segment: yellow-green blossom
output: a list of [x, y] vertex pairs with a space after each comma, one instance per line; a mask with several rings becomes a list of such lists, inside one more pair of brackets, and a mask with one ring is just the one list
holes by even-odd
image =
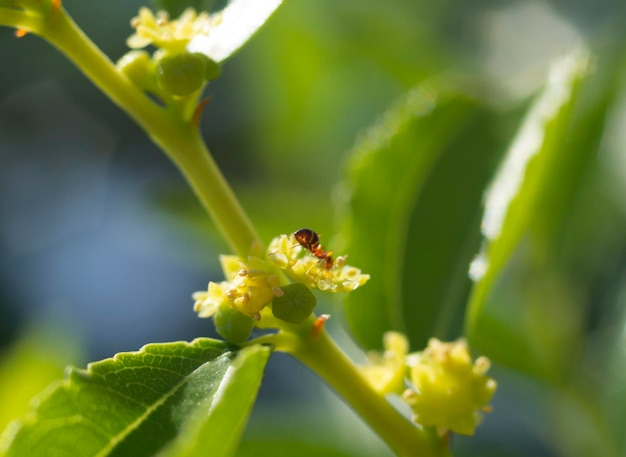
[[210, 282], [206, 292], [197, 292], [192, 295], [195, 301], [194, 309], [200, 317], [210, 317], [214, 315], [222, 304], [227, 303], [233, 308], [245, 315], [256, 319], [260, 319], [260, 311], [266, 306], [271, 303], [274, 297], [283, 295], [278, 277], [272, 273], [270, 265], [266, 262], [256, 257], [247, 257], [247, 264], [235, 256], [220, 256], [220, 261], [227, 280], [219, 283]]
[[182, 51], [193, 38], [200, 35], [208, 36], [211, 30], [221, 22], [221, 14], [210, 15], [205, 12], [198, 13], [192, 8], [186, 9], [178, 19], [170, 20], [166, 12], [160, 11], [155, 15], [149, 8], [141, 7], [138, 16], [131, 20], [132, 27], [136, 29], [135, 33], [128, 38], [127, 45], [131, 48], [139, 49], [152, 44], [159, 48], [174, 51]]
[[491, 410], [488, 404], [497, 386], [496, 381], [485, 375], [491, 365], [487, 358], [479, 357], [473, 364], [466, 341], [462, 340], [450, 343], [445, 343], [433, 338], [429, 342], [427, 349], [420, 353], [410, 355], [407, 359], [410, 372], [410, 379], [415, 389], [406, 391], [403, 397], [413, 410], [414, 420], [420, 424], [472, 436], [482, 417], [481, 413]]
[[376, 352], [368, 354], [371, 364], [361, 367], [361, 371], [365, 377], [374, 388], [378, 392], [382, 394], [395, 393], [401, 394], [405, 389], [405, 380], [407, 369], [405, 360], [409, 346], [408, 341], [403, 334], [396, 332], [387, 332], [384, 336], [383, 342], [385, 350], [382, 355]]
[[360, 269], [345, 264], [345, 256], [337, 257], [330, 268], [326, 268], [325, 260], [321, 260], [299, 244], [293, 235], [281, 235], [272, 240], [267, 250], [269, 259], [284, 271], [291, 279], [308, 287], [315, 288], [328, 292], [348, 292], [354, 290], [368, 281], [370, 277], [368, 274], [362, 274]]
[[219, 283], [210, 282], [207, 291], [200, 291], [193, 293], [192, 297], [194, 300], [194, 311], [197, 312], [199, 317], [204, 318], [212, 317], [217, 311], [220, 306], [221, 305], [228, 302], [229, 300], [224, 290], [230, 285], [225, 281], [218, 284]]

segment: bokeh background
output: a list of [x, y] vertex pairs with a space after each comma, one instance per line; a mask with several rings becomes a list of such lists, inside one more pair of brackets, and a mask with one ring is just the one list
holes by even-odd
[[[189, 294], [221, 276], [216, 256], [227, 249], [175, 168], [132, 122], [59, 53], [37, 37], [14, 38], [12, 29], [0, 29], [0, 352], [0, 399], [12, 398], [11, 407], [0, 407], [0, 428], [25, 406], [25, 398], [62, 374], [64, 366], [108, 357], [119, 351], [136, 350], [144, 344], [215, 335], [211, 322], [196, 318]], [[359, 133], [375, 122], [382, 112], [419, 82], [444, 73], [460, 73], [481, 81], [484, 95], [505, 112], [515, 112], [543, 84], [549, 62], [583, 41], [614, 50], [625, 44], [626, 6], [621, 0], [477, 0], [470, 2], [411, 0], [287, 1], [242, 51], [225, 64], [222, 77], [207, 87], [211, 99], [201, 123], [208, 146], [265, 239], [303, 227], [312, 227], [330, 241], [337, 228], [333, 201], [345, 161]], [[319, 382], [293, 360], [280, 355], [273, 357], [240, 455], [320, 455], [389, 455], [389, 451]], [[607, 225], [593, 265], [604, 266], [597, 283], [598, 306], [586, 309], [584, 316], [602, 351], [605, 294], [615, 303], [626, 305], [626, 221], [625, 96], [614, 108], [599, 159], [606, 202], [588, 202], [589, 208], [601, 209]], [[577, 455], [553, 443], [539, 405], [546, 400], [535, 382], [502, 369], [498, 373], [501, 388], [494, 402], [498, 416], [489, 417], [474, 440], [458, 439], [458, 455], [546, 456]], [[144, 3], [132, 0], [103, 2], [64, 0], [64, 7], [113, 61], [125, 54], [130, 19]], [[342, 330], [341, 310], [325, 304], [334, 316], [329, 325], [356, 358], [360, 355]], [[212, 10], [224, 2], [195, 2]], [[175, 11], [185, 5], [171, 0], [164, 3]]]

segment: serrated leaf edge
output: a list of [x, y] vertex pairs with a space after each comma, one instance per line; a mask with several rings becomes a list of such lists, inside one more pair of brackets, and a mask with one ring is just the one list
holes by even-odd
[[[85, 369], [69, 366], [65, 375], [65, 379], [57, 381], [51, 384], [32, 400], [30, 410], [22, 417], [10, 422], [0, 436], [0, 455], [6, 455], [14, 438], [22, 427], [36, 421], [38, 406], [59, 389], [68, 389], [73, 385], [72, 376], [78, 376], [88, 378], [95, 376], [94, 369], [102, 364], [120, 360], [123, 356], [139, 356], [149, 354], [150, 348], [166, 345], [183, 345], [190, 348], [199, 343], [216, 343], [216, 349], [221, 345], [223, 353], [211, 361], [225, 357], [238, 348], [220, 340], [205, 338], [196, 338], [190, 342], [182, 341], [167, 343], [150, 343], [143, 346], [137, 351], [120, 352], [109, 358], [94, 362], [88, 363]], [[120, 432], [111, 438], [108, 444], [94, 456], [99, 457], [106, 456], [111, 450], [140, 425], [142, 421], [176, 393], [180, 388], [184, 386], [190, 376], [204, 365], [204, 362], [194, 370], [187, 374], [184, 378], [152, 405], [145, 405], [147, 411]], [[135, 399], [124, 397], [129, 400], [136, 403]], [[83, 420], [83, 415], [76, 415]], [[71, 418], [64, 418], [65, 423]], [[231, 368], [230, 366], [227, 370], [227, 376]], [[214, 406], [215, 400], [211, 406], [212, 410]], [[119, 396], [120, 392], [114, 392]], [[218, 389], [221, 388], [222, 380]]]

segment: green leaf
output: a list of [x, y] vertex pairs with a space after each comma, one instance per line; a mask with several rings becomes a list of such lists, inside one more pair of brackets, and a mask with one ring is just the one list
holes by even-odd
[[488, 293], [528, 228], [532, 219], [537, 215], [533, 212], [539, 204], [540, 188], [549, 179], [554, 178], [549, 173], [549, 167], [558, 149], [565, 140], [575, 98], [587, 65], [587, 56], [571, 55], [553, 65], [549, 80], [543, 92], [536, 100], [511, 147], [505, 160], [487, 196], [486, 208], [484, 218], [484, 234], [490, 242], [473, 266], [477, 281], [474, 288], [468, 313], [468, 332], [471, 336], [475, 330], [476, 322], [482, 310]]
[[[602, 135], [607, 111], [615, 98], [616, 68], [600, 70], [594, 61], [594, 71], [590, 71], [589, 56], [586, 50], [576, 50], [553, 64], [545, 87], [528, 113], [487, 196], [483, 227], [485, 245], [471, 268], [476, 282], [473, 289], [467, 316], [467, 332], [472, 342], [493, 358], [521, 370], [558, 380], [567, 373], [567, 363], [575, 360], [575, 347], [580, 340], [585, 314], [581, 313], [583, 284], [568, 271], [575, 267], [567, 248], [573, 229], [570, 225], [574, 209], [580, 200], [586, 177], [593, 166]], [[506, 281], [517, 277], [517, 287]], [[487, 304], [496, 302], [497, 306], [486, 308]], [[519, 287], [524, 287], [522, 294], [516, 291]], [[559, 319], [559, 326], [554, 325], [554, 319]]]
[[118, 354], [113, 358], [89, 364], [86, 370], [71, 368], [65, 381], [56, 384], [34, 402], [35, 407], [21, 422], [8, 428], [0, 442], [8, 444], [6, 456], [152, 456], [158, 453], [163, 456], [232, 455], [246, 421], [257, 392], [270, 349], [262, 346], [252, 346], [239, 350], [220, 341], [203, 338], [189, 343], [183, 342], [145, 345], [139, 352]]
[[281, 4], [283, 0], [231, 0], [225, 9], [221, 11], [221, 22], [207, 35], [197, 35], [187, 46], [188, 51], [194, 53], [202, 53], [216, 62], [222, 62], [229, 57], [251, 38]]
[[66, 364], [82, 359], [79, 355], [79, 345], [72, 333], [53, 328], [48, 322], [48, 325], [31, 328], [5, 352], [0, 355], [0, 419], [0, 431], [4, 429], [10, 421], [25, 414], [28, 410], [29, 400], [52, 382], [62, 377]]
[[467, 272], [472, 255], [478, 247], [480, 203], [483, 189], [490, 176], [498, 151], [491, 126], [493, 121], [493, 113], [471, 97], [442, 91], [438, 93], [425, 85], [412, 91], [360, 139], [349, 163], [343, 193], [346, 198], [339, 210], [345, 252], [349, 254], [351, 263], [373, 276], [367, 286], [349, 294], [345, 300], [347, 322], [357, 341], [366, 348], [381, 348], [383, 332], [396, 329], [407, 334], [414, 348], [423, 347], [428, 337], [458, 335], [461, 325], [456, 316], [461, 315], [469, 284]]

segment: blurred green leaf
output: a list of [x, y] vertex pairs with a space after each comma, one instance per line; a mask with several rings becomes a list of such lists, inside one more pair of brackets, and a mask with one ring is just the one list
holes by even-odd
[[384, 331], [393, 330], [405, 331], [414, 347], [421, 347], [430, 336], [458, 335], [460, 324], [457, 318], [469, 286], [467, 271], [471, 257], [479, 242], [478, 230], [479, 210], [483, 187], [490, 177], [498, 151], [492, 130], [493, 112], [468, 96], [445, 93], [438, 94], [425, 86], [413, 90], [358, 141], [349, 164], [343, 190], [344, 202], [339, 210], [341, 233], [351, 264], [357, 265], [373, 277], [369, 284], [346, 297], [346, 315], [349, 327], [358, 342], [366, 348], [380, 348]]
[[[557, 382], [566, 378], [582, 343], [586, 287], [590, 277], [576, 278], [575, 270], [581, 262], [571, 260], [581, 253], [572, 217], [585, 188], [586, 178], [592, 170], [603, 132], [607, 112], [615, 97], [616, 72], [613, 63], [602, 69], [589, 65], [590, 57], [585, 50], [577, 50], [554, 63], [545, 87], [526, 117], [488, 194], [482, 228], [487, 239], [481, 253], [471, 267], [476, 279], [467, 315], [467, 332], [473, 344], [494, 359], [527, 373]], [[499, 301], [499, 305], [486, 312], [485, 305]]]
[[255, 398], [270, 350], [266, 347], [256, 346], [238, 350], [220, 341], [201, 338], [189, 343], [183, 342], [145, 345], [139, 352], [118, 354], [113, 358], [90, 364], [86, 370], [73, 368], [65, 381], [53, 386], [36, 401], [36, 408], [19, 423], [9, 427], [0, 441], [10, 444], [6, 456], [102, 455], [137, 456], [191, 456], [211, 454], [217, 456], [233, 454]]
[[25, 414], [28, 410], [29, 400], [52, 382], [62, 377], [66, 365], [80, 360], [78, 345], [69, 333], [62, 333], [49, 327], [35, 327], [17, 341], [4, 353], [0, 357], [0, 423], [0, 431], [4, 429], [10, 421]]
[[582, 79], [586, 71], [588, 56], [574, 54], [554, 64], [547, 85], [531, 109], [510, 149], [498, 175], [487, 196], [484, 224], [485, 236], [491, 241], [475, 264], [477, 278], [470, 304], [467, 327], [469, 335], [473, 336], [476, 330], [476, 322], [482, 310], [487, 295], [529, 226], [532, 219], [536, 216], [535, 209], [544, 195], [540, 192], [549, 179], [555, 179], [549, 173], [555, 156], [565, 140], [574, 103]]
[[[340, 177], [341, 171], [338, 165], [354, 143], [355, 133], [369, 126], [378, 114], [388, 107], [390, 101], [400, 97], [420, 81], [454, 66], [452, 53], [437, 38], [436, 21], [432, 14], [438, 7], [413, 1], [388, 2], [382, 7], [377, 1], [341, 2], [324, 0], [315, 2], [285, 2], [268, 27], [245, 47], [236, 60], [229, 64], [227, 71], [240, 73], [235, 79], [252, 77], [254, 83], [237, 85], [238, 97], [233, 103], [245, 103], [245, 121], [254, 128], [243, 148], [255, 151], [254, 161], [263, 167], [262, 173], [254, 172], [255, 179], [262, 175], [270, 188], [277, 183], [290, 185], [294, 190], [307, 189], [314, 193], [305, 207], [310, 210], [329, 200], [327, 191]], [[331, 233], [318, 226], [330, 217], [326, 214], [313, 223], [296, 225], [316, 228], [327, 236]]]

